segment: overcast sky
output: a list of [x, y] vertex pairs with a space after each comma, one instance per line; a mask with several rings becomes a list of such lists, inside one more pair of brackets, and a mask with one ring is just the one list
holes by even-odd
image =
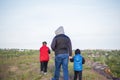
[[39, 49], [43, 41], [47, 41], [48, 42], [48, 46], [50, 46], [52, 40], [55, 35], [54, 32], [59, 26], [63, 26], [65, 31], [65, 34], [69, 36], [71, 39], [73, 49], [79, 48], [82, 49], [120, 49], [120, 0], [0, 0], [0, 48], [6, 48], [35, 49]]

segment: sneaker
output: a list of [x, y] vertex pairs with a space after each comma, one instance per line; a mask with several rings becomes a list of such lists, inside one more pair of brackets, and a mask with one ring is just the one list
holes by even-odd
[[45, 71], [44, 75], [48, 74], [46, 73]]
[[45, 72], [41, 71], [42, 74]]

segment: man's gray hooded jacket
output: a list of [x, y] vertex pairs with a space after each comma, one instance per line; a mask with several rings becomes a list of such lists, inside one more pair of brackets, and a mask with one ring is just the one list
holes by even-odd
[[56, 35], [53, 40], [51, 46], [52, 50], [55, 51], [55, 55], [62, 54], [69, 54], [69, 56], [72, 56], [72, 50], [71, 41], [69, 37], [64, 34], [64, 30], [62, 26], [60, 26], [55, 32]]

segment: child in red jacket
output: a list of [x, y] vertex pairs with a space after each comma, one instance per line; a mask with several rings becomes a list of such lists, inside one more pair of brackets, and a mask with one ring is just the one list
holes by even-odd
[[43, 44], [41, 48], [40, 49], [40, 69], [42, 73], [46, 74], [47, 70], [47, 66], [48, 64], [50, 51], [49, 47], [47, 47], [47, 42], [45, 41], [41, 44]]

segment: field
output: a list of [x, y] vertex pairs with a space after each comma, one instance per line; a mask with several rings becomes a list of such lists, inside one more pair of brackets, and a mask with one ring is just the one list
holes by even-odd
[[[39, 51], [37, 50], [24, 50], [14, 49], [6, 50], [0, 49], [0, 80], [50, 80], [52, 78], [54, 71], [54, 55], [53, 51], [50, 55], [50, 60], [48, 64], [48, 70], [47, 75], [45, 75], [41, 73], [40, 72], [39, 54]], [[82, 51], [84, 58], [85, 56], [86, 62], [84, 65], [83, 76], [83, 80], [110, 80], [112, 79], [108, 79], [104, 76], [98, 73], [94, 70], [93, 70], [92, 66], [88, 65], [93, 61], [94, 61], [94, 60], [90, 58], [86, 55], [86, 51]], [[73, 80], [73, 63], [69, 62], [69, 70], [70, 80]], [[63, 75], [62, 70], [61, 68], [60, 79], [61, 80], [63, 80]], [[103, 63], [105, 62], [103, 61], [102, 61]]]

